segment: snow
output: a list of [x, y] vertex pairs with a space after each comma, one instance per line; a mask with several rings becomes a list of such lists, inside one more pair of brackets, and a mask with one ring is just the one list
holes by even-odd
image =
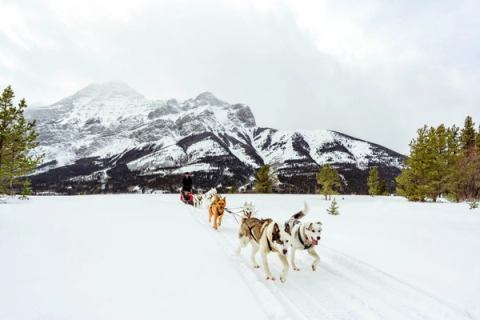
[[[396, 197], [337, 196], [340, 216], [328, 216], [326, 210], [330, 203], [318, 195], [227, 195], [227, 207], [235, 208], [245, 201], [253, 201], [260, 216], [284, 221], [307, 201], [312, 209], [304, 221], [323, 221], [323, 236], [317, 249], [322, 259], [315, 273], [310, 270], [311, 259], [305, 252], [297, 252], [297, 265], [303, 270], [299, 272], [290, 271], [286, 284], [264, 280], [262, 270], [254, 270], [249, 263], [249, 249], [244, 250], [240, 257], [233, 254], [238, 242], [238, 225], [231, 215], [226, 216], [219, 231], [213, 231], [208, 224], [207, 209], [197, 209], [181, 204], [177, 195], [152, 194], [55, 197], [32, 197], [30, 201], [12, 200], [0, 205], [0, 319], [226, 319], [480, 319], [480, 310], [477, 299], [480, 293], [480, 255], [480, 212], [469, 210], [466, 204], [438, 203], [411, 203]], [[272, 272], [277, 275], [281, 267], [277, 258], [272, 255], [269, 259]]]
[[217, 156], [228, 155], [224, 148], [217, 142], [209, 138], [208, 139], [202, 140], [191, 145], [187, 148], [186, 152], [189, 158], [189, 161], [194, 161], [205, 157], [212, 156]]
[[179, 165], [181, 160], [186, 159], [186, 155], [183, 149], [176, 144], [172, 144], [164, 147], [159, 150], [130, 162], [126, 164], [130, 170], [134, 170], [151, 171], [159, 168], [166, 167], [173, 167]]

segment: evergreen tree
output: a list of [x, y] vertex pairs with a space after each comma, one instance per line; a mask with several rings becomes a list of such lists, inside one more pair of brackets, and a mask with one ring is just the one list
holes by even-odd
[[426, 148], [424, 173], [425, 179], [425, 189], [427, 197], [431, 199], [435, 202], [441, 193], [442, 186], [441, 182], [442, 172], [444, 169], [444, 161], [442, 160], [446, 143], [446, 132], [445, 127], [442, 125], [436, 129], [433, 127], [429, 128]]
[[469, 116], [467, 116], [464, 123], [464, 127], [461, 131], [460, 138], [460, 142], [462, 149], [467, 150], [474, 146], [476, 143], [477, 134], [475, 129], [473, 119]]
[[335, 199], [336, 198], [334, 198], [331, 203], [330, 207], [327, 209], [327, 213], [333, 215], [339, 215], [339, 208]]
[[24, 111], [27, 106], [24, 98], [15, 106], [13, 102], [14, 93], [10, 86], [5, 88], [0, 98], [0, 193], [6, 193], [13, 194], [14, 190], [14, 185], [17, 179], [30, 173], [37, 167], [41, 160], [40, 156], [32, 155], [32, 151], [37, 145], [37, 141], [38, 135], [35, 130], [35, 121], [27, 121], [24, 116]]
[[328, 200], [329, 196], [331, 197], [335, 190], [340, 187], [340, 177], [337, 171], [328, 164], [325, 164], [322, 168], [316, 175], [317, 184], [322, 187], [321, 192], [325, 197], [325, 200]]
[[368, 193], [373, 196], [374, 195], [379, 195], [381, 194], [379, 177], [378, 175], [378, 171], [377, 167], [372, 167], [369, 172], [369, 175], [367, 181], [368, 189]]
[[470, 148], [469, 152], [461, 153], [456, 162], [453, 169], [453, 173], [451, 177], [453, 187], [451, 193], [455, 196], [455, 200], [459, 201], [473, 199], [480, 199], [480, 151], [475, 148]]
[[427, 186], [426, 169], [428, 166], [427, 146], [428, 142], [428, 128], [425, 126], [417, 131], [418, 137], [410, 142], [410, 155], [405, 162], [405, 168], [397, 178], [397, 193], [408, 198], [409, 200], [416, 201], [425, 201], [427, 193]]
[[22, 184], [20, 200], [21, 199], [25, 200], [28, 199], [28, 196], [31, 195], [32, 190], [31, 189], [31, 181], [28, 179], [23, 179]]
[[387, 190], [387, 186], [384, 180], [380, 180], [379, 185], [379, 195], [388, 195], [389, 193], [388, 188]]
[[270, 172], [270, 166], [268, 165], [264, 165], [257, 171], [256, 175], [255, 192], [258, 193], [271, 193], [274, 182], [274, 178]]
[[442, 180], [443, 180], [446, 191], [446, 195], [450, 198], [455, 199], [458, 203], [459, 199], [456, 190], [458, 186], [458, 182], [455, 176], [456, 174], [456, 166], [460, 155], [459, 136], [459, 127], [453, 126], [447, 129], [447, 153], [446, 157], [447, 165], [446, 173]]

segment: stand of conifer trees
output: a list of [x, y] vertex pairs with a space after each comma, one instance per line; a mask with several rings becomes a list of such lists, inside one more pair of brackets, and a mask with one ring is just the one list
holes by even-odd
[[418, 137], [410, 142], [410, 154], [406, 161], [406, 166], [397, 179], [397, 193], [404, 196], [413, 201], [425, 201], [429, 199], [435, 202], [441, 195], [456, 201], [480, 199], [480, 132], [475, 129], [475, 125], [471, 117], [467, 117], [461, 131], [457, 126], [445, 127], [443, 124], [435, 128], [425, 126], [417, 131]]

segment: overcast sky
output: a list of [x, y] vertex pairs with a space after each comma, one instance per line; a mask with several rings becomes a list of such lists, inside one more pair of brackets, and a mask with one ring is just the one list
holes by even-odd
[[18, 95], [26, 98], [30, 105], [48, 105], [93, 82], [123, 80], [149, 98], [167, 99], [171, 98], [186, 99], [208, 90], [230, 103], [241, 102], [250, 105], [259, 125], [285, 129], [332, 129], [381, 144], [404, 153], [408, 153], [408, 143], [415, 134], [416, 129], [424, 124], [462, 124], [465, 116], [471, 115], [480, 123], [480, 0], [405, 0], [401, 1], [367, 0], [318, 0], [306, 1], [244, 0], [238, 1], [202, 0], [181, 1], [165, 0], [106, 1], [66, 0], [0, 0], [0, 87], [11, 84]]

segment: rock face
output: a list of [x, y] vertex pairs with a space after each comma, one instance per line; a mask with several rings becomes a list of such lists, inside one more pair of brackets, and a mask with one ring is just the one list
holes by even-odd
[[249, 106], [242, 104], [230, 104], [219, 99], [209, 92], [205, 92], [192, 99], [181, 102], [173, 99], [167, 101], [149, 100], [121, 81], [90, 85], [71, 96], [45, 107], [29, 108], [27, 117], [37, 120], [40, 143], [37, 151], [45, 154], [44, 162], [32, 177], [32, 183], [35, 191], [78, 192], [124, 192], [136, 187], [176, 191], [179, 185], [179, 175], [187, 171], [194, 172], [195, 187], [204, 189], [214, 186], [250, 188], [257, 167], [266, 164], [272, 165], [281, 183], [276, 190], [286, 192], [316, 192], [315, 174], [326, 162], [337, 168], [342, 177], [342, 190], [346, 192], [366, 193], [366, 178], [370, 167], [377, 166], [381, 176], [391, 189], [405, 157], [384, 147], [329, 130], [295, 130], [291, 131], [257, 127], [254, 116]]

